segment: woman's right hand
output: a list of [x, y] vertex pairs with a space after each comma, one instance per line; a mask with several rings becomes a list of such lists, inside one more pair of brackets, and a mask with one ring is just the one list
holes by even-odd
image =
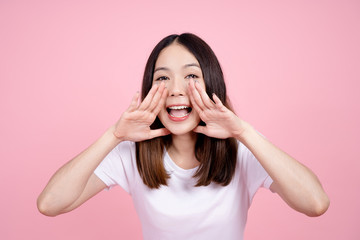
[[129, 107], [122, 115], [118, 122], [114, 125], [114, 134], [119, 140], [124, 141], [132, 141], [137, 142], [146, 140], [161, 136], [170, 134], [169, 130], [165, 128], [157, 129], [154, 130], [150, 129], [150, 125], [154, 122], [158, 114], [163, 107], [168, 93], [167, 88], [166, 90], [165, 85], [162, 81], [160, 84], [154, 84], [148, 94], [143, 101], [139, 105], [138, 101], [139, 97], [139, 91], [135, 94]]

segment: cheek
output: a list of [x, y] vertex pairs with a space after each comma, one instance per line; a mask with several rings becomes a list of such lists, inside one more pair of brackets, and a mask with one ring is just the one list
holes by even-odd
[[168, 113], [167, 113], [166, 109], [160, 109], [162, 110], [158, 113], [158, 117], [161, 122], [164, 123], [165, 118], [166, 118]]
[[198, 113], [194, 110], [192, 111], [194, 111], [193, 114], [194, 118], [197, 123], [197, 125], [200, 121], [200, 117]]

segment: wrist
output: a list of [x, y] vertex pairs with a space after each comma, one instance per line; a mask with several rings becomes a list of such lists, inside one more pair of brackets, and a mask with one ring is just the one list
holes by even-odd
[[123, 141], [124, 141], [124, 137], [116, 131], [116, 126], [114, 125], [112, 126], [111, 127], [107, 129], [106, 134], [107, 135], [111, 138], [113, 139], [111, 140], [118, 144]]
[[248, 123], [242, 120], [240, 120], [241, 122], [241, 131], [238, 132], [235, 137], [238, 140], [242, 142], [245, 142], [247, 138], [248, 138], [255, 132], [256, 132], [254, 128]]

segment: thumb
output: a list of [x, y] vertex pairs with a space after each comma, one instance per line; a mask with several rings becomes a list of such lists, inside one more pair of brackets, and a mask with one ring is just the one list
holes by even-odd
[[208, 132], [206, 127], [204, 126], [198, 126], [192, 130], [195, 131], [193, 132], [200, 133], [206, 135], [207, 135], [207, 131]]
[[157, 137], [164, 136], [170, 134], [170, 131], [168, 129], [164, 128], [159, 128], [161, 129], [150, 130], [150, 135], [149, 138], [150, 136], [149, 140], [150, 139]]

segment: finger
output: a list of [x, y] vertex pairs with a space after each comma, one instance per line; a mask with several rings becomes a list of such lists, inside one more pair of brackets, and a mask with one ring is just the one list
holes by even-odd
[[168, 90], [165, 88], [162, 93], [160, 100], [158, 103], [155, 107], [153, 111], [154, 114], [157, 115], [158, 115], [158, 114], [164, 106], [165, 104], [166, 98], [168, 95]]
[[159, 86], [158, 90], [155, 94], [148, 108], [147, 109], [148, 111], [152, 111], [159, 105], [159, 101], [162, 99], [165, 88], [165, 86], [164, 82], [161, 82]]
[[192, 94], [190, 93], [189, 95], [193, 110], [194, 108], [195, 110], [195, 111], [199, 113], [203, 111], [202, 110], [198, 105], [195, 100]]
[[167, 135], [171, 133], [168, 129], [164, 128], [159, 128], [161, 129], [150, 130], [149, 139], [152, 139], [153, 138]]
[[200, 133], [206, 135], [207, 135], [207, 131], [208, 132], [206, 127], [204, 126], [198, 126], [192, 130], [195, 131], [193, 132]]
[[213, 95], [213, 97], [215, 104], [218, 109], [223, 109], [224, 106], [221, 101], [214, 92]]
[[190, 95], [192, 95], [194, 101], [201, 110], [202, 111], [206, 108], [204, 104], [198, 91], [196, 90], [194, 81], [191, 78], [190, 83]]
[[128, 106], [128, 111], [131, 111], [129, 112], [136, 110], [137, 106], [138, 106], [138, 102], [139, 96], [140, 95], [138, 90], [135, 95], [133, 97], [129, 107]]
[[139, 110], [144, 110], [148, 108], [151, 103], [152, 100], [159, 87], [159, 84], [154, 84], [147, 95], [142, 102], [139, 107]]
[[207, 108], [213, 108], [215, 104], [214, 103], [209, 97], [205, 90], [203, 89], [199, 83], [200, 82], [195, 81], [194, 85], [200, 96], [204, 104]]

